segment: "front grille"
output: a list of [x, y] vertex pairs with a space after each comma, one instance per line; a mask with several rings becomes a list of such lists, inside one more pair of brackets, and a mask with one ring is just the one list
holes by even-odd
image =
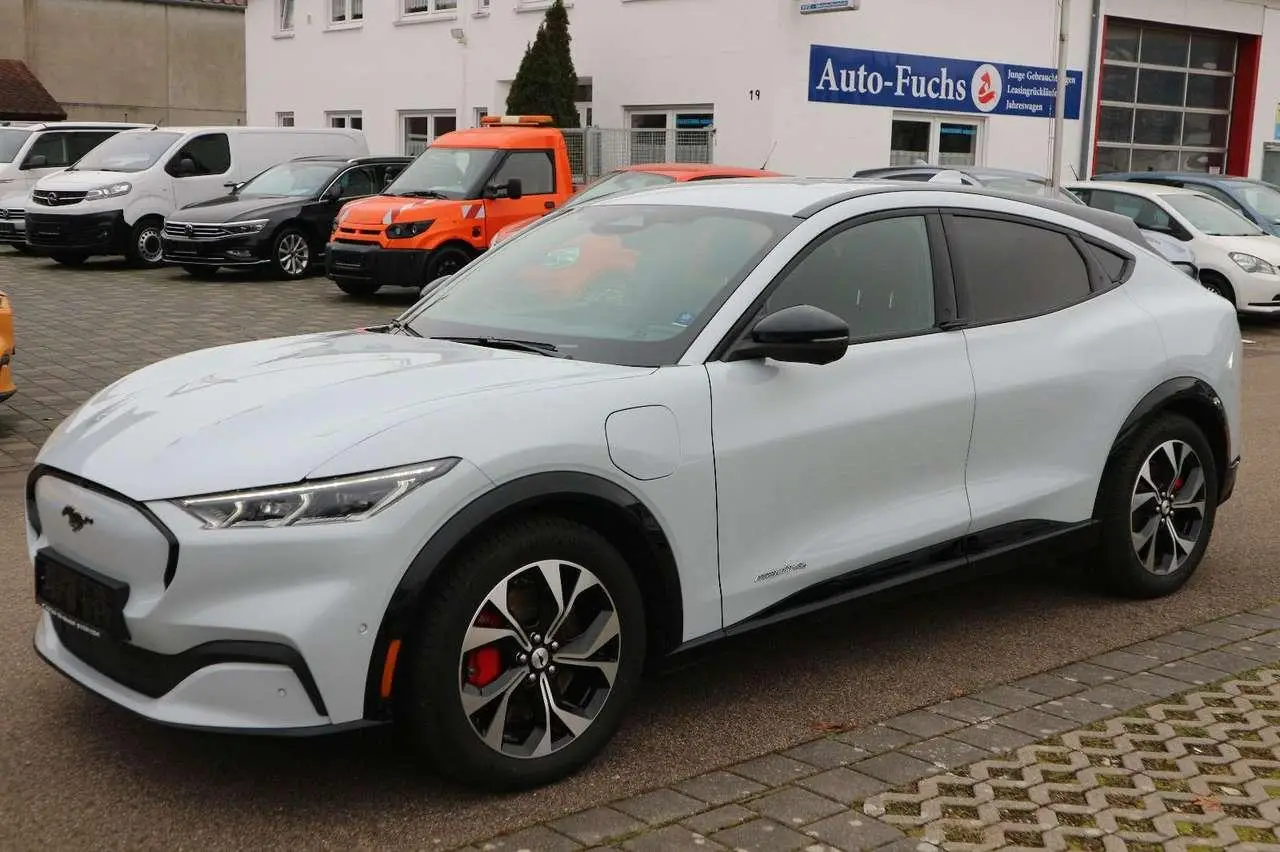
[[0, 220], [5, 220], [9, 219], [16, 220], [23, 220], [25, 216], [25, 210], [21, 208], [0, 208]]
[[82, 202], [85, 198], [88, 192], [35, 190], [32, 195], [33, 201], [37, 204], [48, 206], [63, 206], [76, 204]]
[[228, 236], [229, 232], [224, 226], [213, 224], [202, 224], [166, 221], [163, 230], [165, 236], [190, 239], [214, 239]]

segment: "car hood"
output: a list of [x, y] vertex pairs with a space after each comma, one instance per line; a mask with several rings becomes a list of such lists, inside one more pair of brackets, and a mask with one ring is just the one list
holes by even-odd
[[[645, 369], [598, 364], [412, 337], [355, 330], [266, 340], [202, 350], [162, 361], [132, 374], [105, 388], [59, 425], [40, 452], [36, 462], [74, 473], [139, 500], [153, 500], [299, 481], [343, 451], [398, 424], [472, 401], [479, 395], [517, 394], [647, 373]], [[404, 447], [404, 464], [420, 461], [418, 448]], [[450, 446], [429, 449], [432, 456], [449, 455]]]
[[1221, 236], [1205, 237], [1216, 246], [1227, 252], [1242, 252], [1258, 257], [1274, 265], [1280, 266], [1280, 238], [1269, 234], [1255, 236]]
[[212, 200], [186, 206], [173, 214], [170, 218], [174, 221], [201, 223], [220, 223], [268, 217], [281, 212], [298, 210], [309, 200], [295, 197], [261, 198], [241, 198], [229, 195]]
[[110, 171], [77, 171], [65, 170], [44, 176], [37, 181], [36, 189], [53, 191], [84, 191], [121, 182], [129, 182], [136, 178], [136, 174]]
[[404, 221], [409, 222], [431, 218], [443, 212], [455, 210], [459, 202], [455, 200], [429, 199], [389, 196], [375, 196], [348, 204], [341, 213], [338, 221], [348, 224], [381, 225]]

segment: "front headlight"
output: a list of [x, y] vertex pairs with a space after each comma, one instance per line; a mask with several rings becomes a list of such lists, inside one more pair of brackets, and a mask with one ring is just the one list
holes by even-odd
[[446, 474], [459, 462], [459, 458], [444, 458], [407, 467], [316, 481], [297, 485], [232, 492], [177, 500], [176, 504], [201, 521], [206, 529], [261, 528], [359, 521], [381, 512], [420, 486]]
[[98, 200], [126, 195], [131, 191], [132, 185], [127, 182], [120, 182], [92, 189], [87, 192], [84, 201]]
[[413, 237], [421, 234], [431, 227], [435, 220], [425, 220], [416, 222], [396, 223], [388, 226], [386, 233], [387, 239], [401, 239]]
[[258, 220], [250, 220], [226, 223], [222, 226], [229, 234], [236, 235], [252, 234], [261, 232], [267, 225], [270, 220], [264, 219]]
[[1276, 268], [1271, 264], [1255, 256], [1246, 253], [1236, 252], [1232, 252], [1228, 254], [1234, 263], [1247, 273], [1259, 273], [1272, 275], [1276, 274]]

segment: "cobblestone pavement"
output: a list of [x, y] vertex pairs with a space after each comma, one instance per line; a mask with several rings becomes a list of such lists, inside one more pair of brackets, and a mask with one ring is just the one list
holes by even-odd
[[1039, 849], [1102, 852], [1231, 849], [1255, 852], [1280, 848], [1280, 609], [1278, 604], [1172, 633], [1058, 669], [894, 717], [869, 727], [831, 733], [805, 744], [465, 848], [474, 850], [733, 850], [769, 852], [882, 849], [917, 852]]

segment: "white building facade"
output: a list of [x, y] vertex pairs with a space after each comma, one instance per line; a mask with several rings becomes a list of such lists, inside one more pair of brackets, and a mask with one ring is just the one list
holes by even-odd
[[[1003, 167], [1048, 174], [1051, 163], [1059, 10], [1055, 0], [574, 0], [568, 4], [583, 123], [602, 129], [608, 164], [709, 157], [716, 162], [818, 176], [847, 176], [857, 169], [914, 162]], [[1068, 91], [1062, 178], [1125, 170], [1199, 170], [1280, 179], [1280, 73], [1280, 0], [1071, 0], [1068, 30]], [[247, 123], [362, 127], [375, 153], [415, 153], [442, 131], [476, 125], [481, 115], [503, 113], [508, 88], [549, 0], [250, 0], [246, 20]], [[822, 6], [861, 8], [816, 12]]]

